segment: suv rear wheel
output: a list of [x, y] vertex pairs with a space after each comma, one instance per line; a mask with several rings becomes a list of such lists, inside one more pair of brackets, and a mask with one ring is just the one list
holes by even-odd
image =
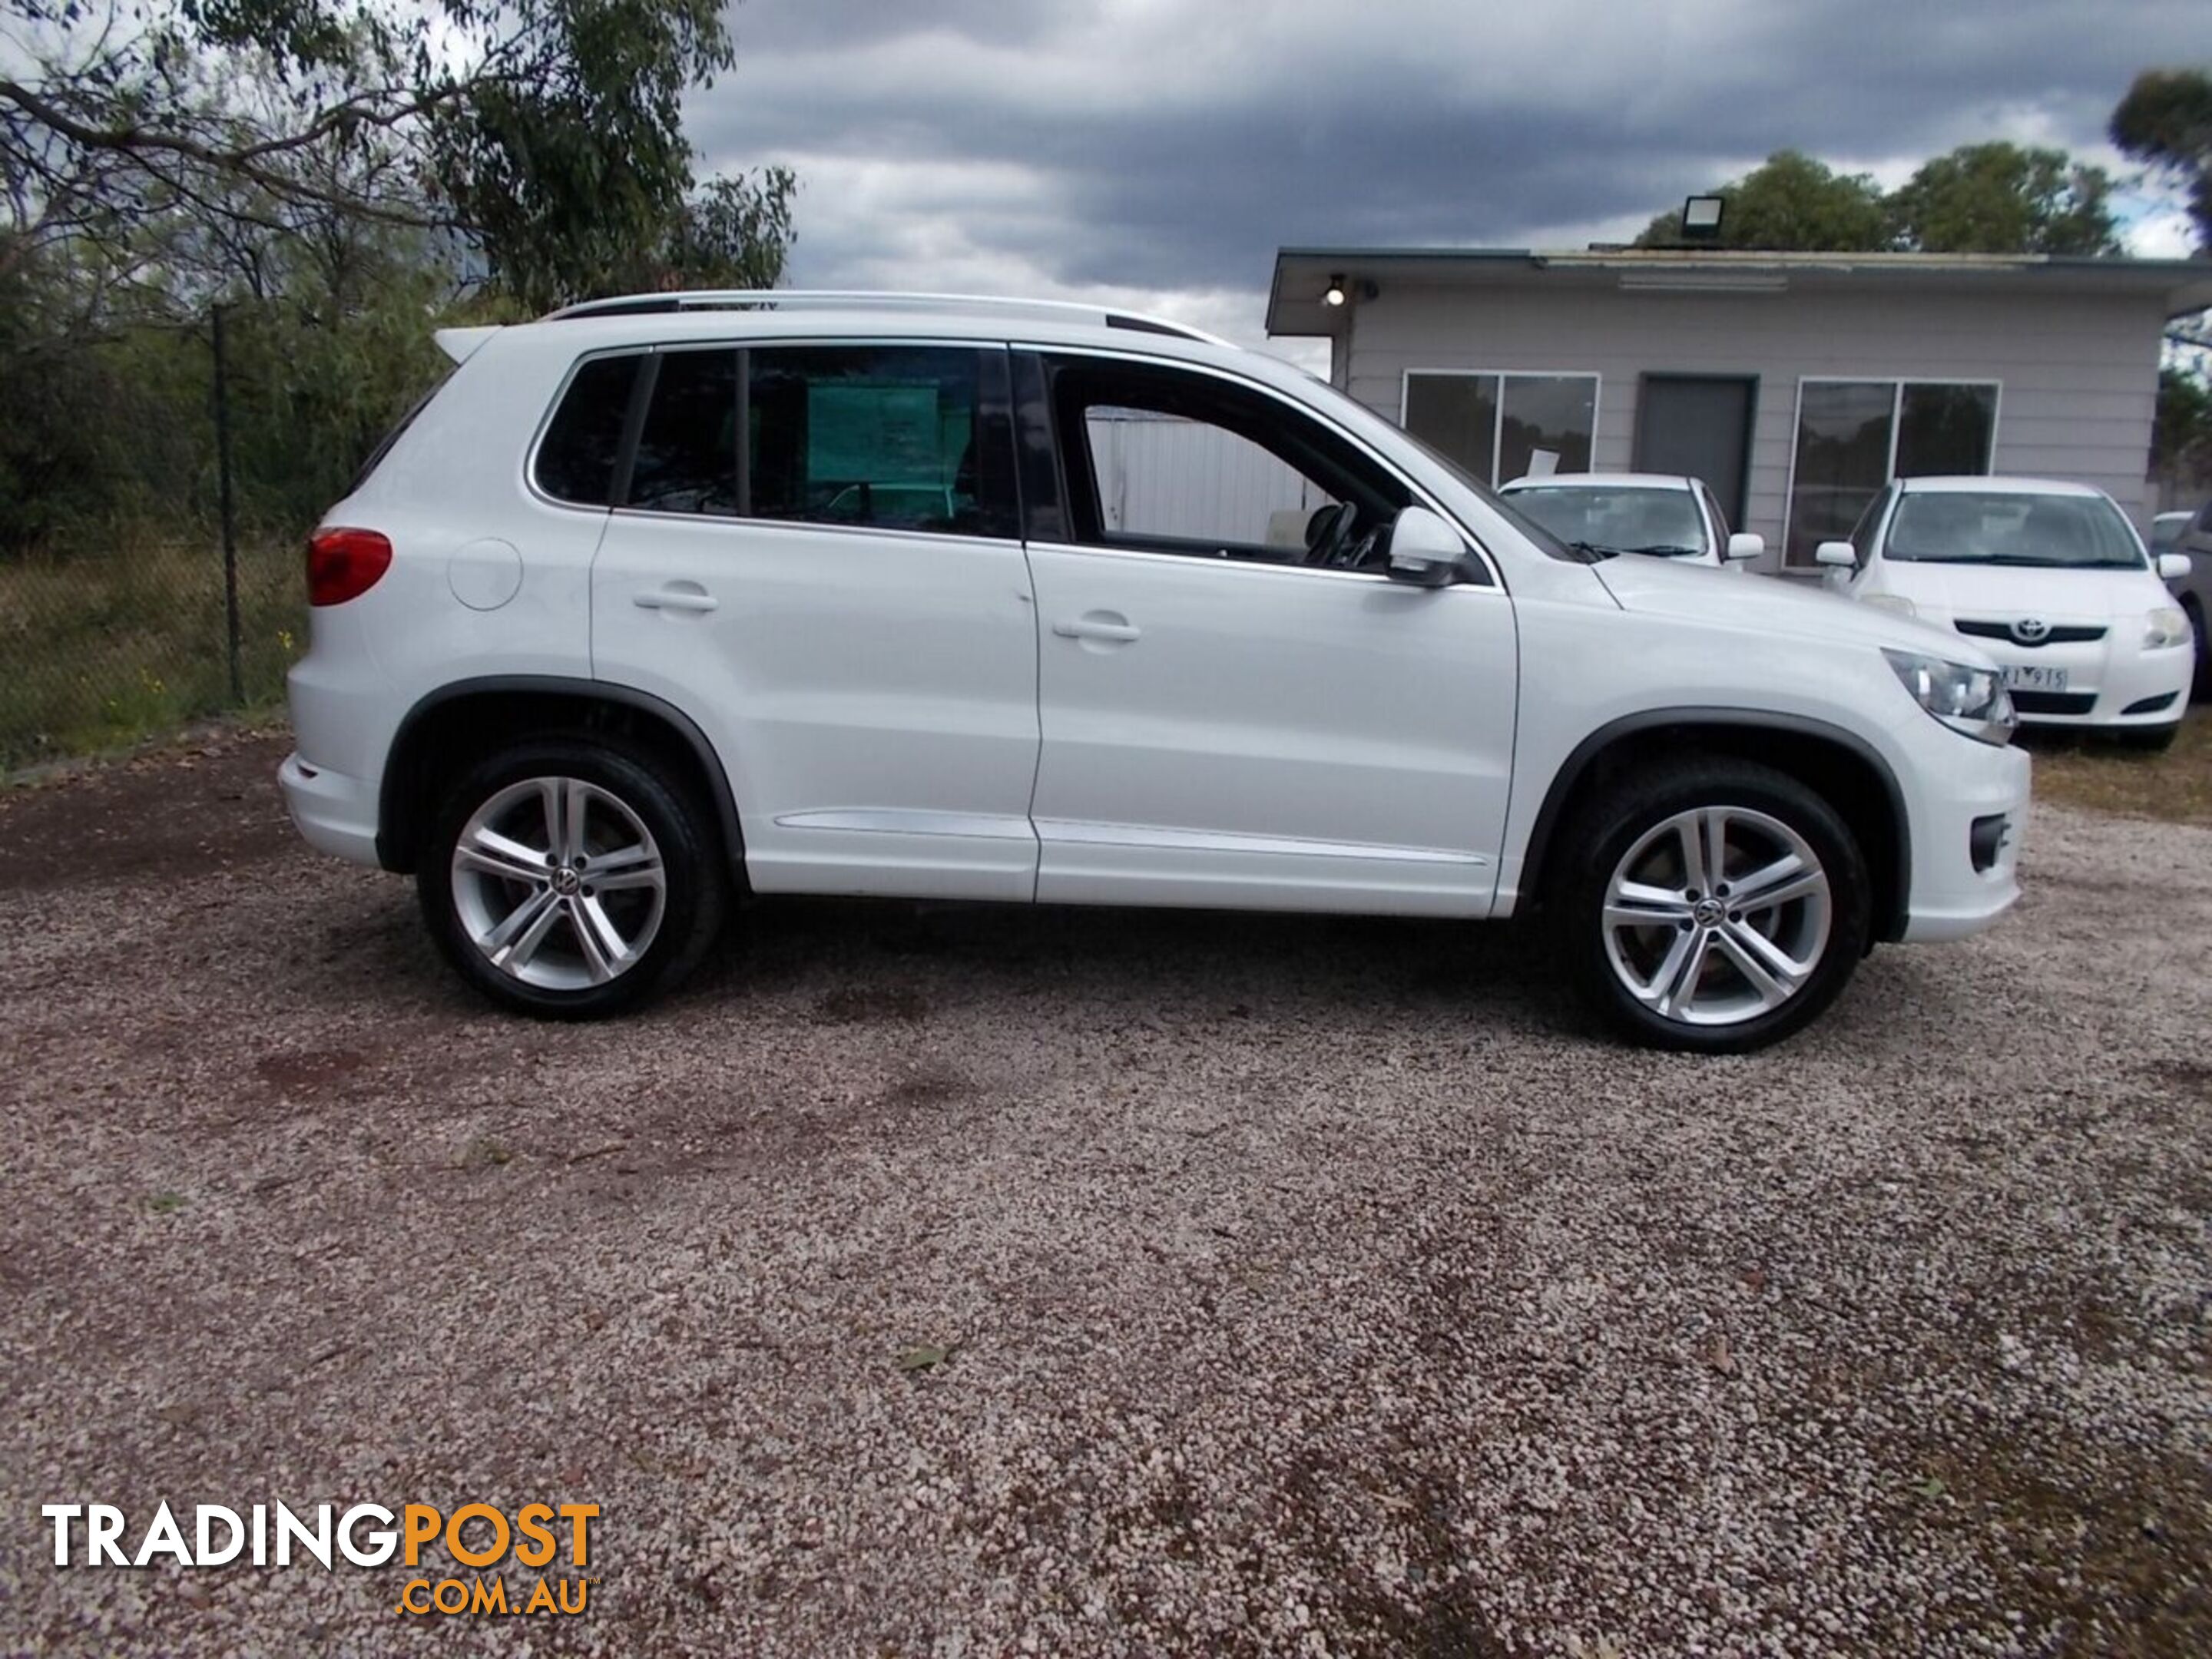
[[1863, 854], [1840, 817], [1820, 795], [1786, 774], [1753, 763], [1717, 757], [1632, 775], [1596, 799], [1565, 852], [1561, 902], [1565, 967], [1585, 998], [1607, 1018], [1639, 1042], [1710, 1054], [1751, 1051], [1792, 1034], [1818, 1015], [1840, 993], [1865, 949], [1870, 914], [1869, 883]]
[[444, 953], [469, 980], [496, 1001], [541, 1017], [580, 1018], [611, 1013], [676, 984], [696, 965], [719, 933], [727, 887], [710, 823], [684, 787], [649, 762], [577, 739], [535, 739], [492, 756], [469, 771], [447, 794], [418, 868], [418, 893], [431, 930]]

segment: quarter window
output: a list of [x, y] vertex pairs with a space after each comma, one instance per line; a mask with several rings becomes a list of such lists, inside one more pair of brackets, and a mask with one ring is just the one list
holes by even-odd
[[1405, 428], [1480, 480], [1495, 486], [1524, 477], [1589, 471], [1599, 388], [1599, 376], [1425, 371], [1407, 374], [1402, 423]]
[[1787, 563], [1807, 568], [1819, 543], [1844, 538], [1882, 488], [1894, 478], [1958, 474], [1986, 475], [1990, 469], [1999, 386], [1993, 382], [1870, 380], [1808, 380], [1802, 383], [1786, 540]]
[[535, 477], [539, 489], [557, 500], [604, 507], [613, 501], [615, 474], [641, 354], [588, 359], [577, 368], [548, 428], [536, 459]]

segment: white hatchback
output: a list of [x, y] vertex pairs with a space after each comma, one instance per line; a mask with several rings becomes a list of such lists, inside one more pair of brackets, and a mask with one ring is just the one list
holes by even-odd
[[1564, 541], [1612, 552], [1668, 557], [1683, 563], [1741, 568], [1765, 552], [1764, 538], [1755, 533], [1731, 532], [1723, 509], [1702, 480], [1688, 477], [1640, 473], [1577, 473], [1523, 477], [1503, 486], [1500, 493]]
[[2188, 559], [2173, 554], [2152, 559], [2121, 509], [2103, 492], [2080, 483], [1961, 475], [1898, 480], [1875, 497], [1847, 542], [1825, 542], [1815, 551], [1831, 587], [1861, 601], [1967, 636], [1997, 659], [2021, 721], [2097, 728], [2137, 746], [2163, 748], [2172, 742], [2186, 704], [2193, 664], [2191, 625], [2162, 582], [2188, 572]]

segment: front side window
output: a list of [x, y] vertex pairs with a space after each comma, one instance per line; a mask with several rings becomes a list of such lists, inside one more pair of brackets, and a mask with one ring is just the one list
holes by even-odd
[[1561, 485], [1519, 489], [1510, 495], [1513, 504], [1565, 542], [1613, 552], [1630, 552], [1672, 556], [1696, 556], [1707, 550], [1706, 536], [1697, 500], [1689, 489], [1634, 486]]
[[1911, 562], [1990, 565], [2027, 568], [2142, 568], [2145, 560], [2132, 532], [2116, 506], [2101, 496], [1982, 491], [1906, 491], [1891, 518], [1883, 551], [1886, 559]]
[[659, 512], [734, 516], [743, 512], [737, 465], [738, 356], [732, 349], [670, 350], [659, 355], [657, 375], [637, 446], [624, 504], [629, 507]]
[[1360, 568], [1379, 563], [1380, 532], [1412, 499], [1407, 486], [1342, 438], [1272, 397], [1212, 376], [1151, 365], [1069, 357], [1049, 364], [1052, 416], [1060, 439], [1075, 538], [1097, 544], [1262, 562]]
[[1523, 477], [1589, 471], [1599, 385], [1598, 376], [1413, 371], [1405, 380], [1404, 428], [1476, 479], [1493, 487]]
[[1991, 464], [1998, 387], [1996, 383], [1890, 380], [1807, 380], [1801, 389], [1786, 542], [1788, 563], [1812, 566], [1814, 550], [1823, 541], [1843, 538], [1885, 485], [1895, 478], [1989, 473]]

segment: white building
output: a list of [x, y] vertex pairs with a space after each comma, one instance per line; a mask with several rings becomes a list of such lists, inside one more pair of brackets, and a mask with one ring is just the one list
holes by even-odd
[[2170, 318], [2212, 307], [2212, 265], [2200, 262], [1901, 254], [1846, 255], [1700, 252], [1284, 248], [1278, 255], [1266, 322], [1270, 335], [1328, 338], [1333, 381], [1492, 484], [1534, 470], [1654, 471], [1704, 477], [1739, 527], [1766, 537], [1769, 568], [1809, 569], [1815, 544], [1846, 533], [1863, 507], [1893, 476], [1986, 472], [2071, 478], [2105, 489], [2147, 526], [2153, 503], [2146, 480], [2163, 330]]

